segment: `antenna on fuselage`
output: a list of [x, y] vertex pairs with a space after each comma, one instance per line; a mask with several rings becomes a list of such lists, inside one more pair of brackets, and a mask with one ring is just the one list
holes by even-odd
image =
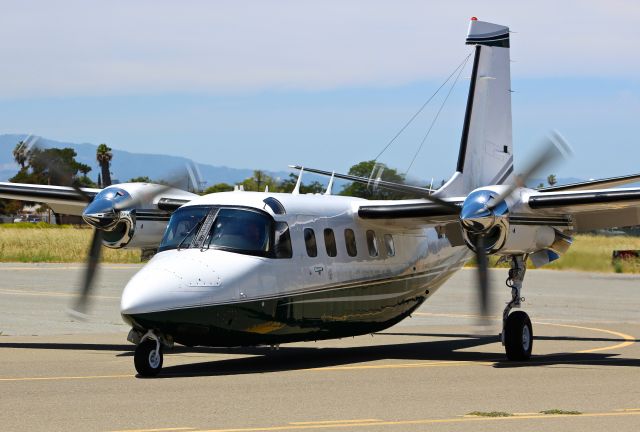
[[268, 193], [269, 191], [269, 187], [267, 184], [265, 187], [265, 191], [263, 192]]
[[300, 189], [303, 171], [305, 167], [301, 167], [300, 170], [296, 184], [292, 192], [292, 194], [297, 195], [300, 193]]
[[332, 193], [333, 184], [334, 180], [335, 171], [332, 171], [332, 173], [326, 190], [324, 194], [325, 195], [331, 195]]
[[239, 191], [239, 188], [237, 184], [233, 186], [235, 187], [234, 188], [233, 191], [235, 192]]

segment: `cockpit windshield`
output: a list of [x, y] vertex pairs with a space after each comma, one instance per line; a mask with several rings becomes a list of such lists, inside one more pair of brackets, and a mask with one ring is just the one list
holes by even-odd
[[268, 214], [251, 209], [207, 206], [189, 206], [178, 210], [172, 215], [158, 251], [193, 248], [206, 249], [212, 248], [236, 251], [241, 253], [265, 256], [273, 255], [274, 221]]

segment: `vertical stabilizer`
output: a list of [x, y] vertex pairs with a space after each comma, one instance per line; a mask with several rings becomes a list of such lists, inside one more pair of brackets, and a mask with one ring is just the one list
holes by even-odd
[[475, 46], [474, 60], [458, 160], [455, 174], [441, 189], [439, 193], [443, 195], [464, 195], [479, 187], [507, 182], [513, 170], [512, 126], [511, 107], [509, 33], [508, 27], [481, 21], [472, 17], [466, 43]]

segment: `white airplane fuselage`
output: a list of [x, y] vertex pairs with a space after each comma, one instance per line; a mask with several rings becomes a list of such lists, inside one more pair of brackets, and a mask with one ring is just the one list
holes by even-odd
[[[379, 331], [396, 323], [408, 316], [427, 299], [457, 270], [470, 258], [471, 253], [466, 246], [452, 247], [448, 239], [431, 227], [413, 229], [358, 218], [357, 207], [365, 201], [357, 198], [315, 194], [302, 195], [250, 192], [226, 192], [207, 195], [194, 200], [175, 213], [171, 220], [180, 219], [180, 211], [190, 208], [219, 211], [211, 222], [225, 219], [223, 210], [260, 215], [275, 223], [287, 223], [290, 235], [290, 257], [275, 257], [272, 252], [261, 254], [212, 245], [191, 247], [187, 244], [161, 251], [131, 279], [123, 292], [121, 310], [123, 318], [139, 331], [156, 330], [186, 345], [230, 346], [272, 344], [343, 337]], [[267, 198], [278, 200], [281, 208], [264, 204]], [[275, 246], [272, 237], [267, 248]], [[166, 231], [174, 229], [171, 221]]]

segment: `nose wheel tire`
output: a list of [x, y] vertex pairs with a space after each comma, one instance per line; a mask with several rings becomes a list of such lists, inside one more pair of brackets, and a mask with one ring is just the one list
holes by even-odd
[[147, 377], [156, 376], [161, 370], [163, 362], [162, 344], [156, 352], [157, 345], [155, 340], [150, 339], [146, 339], [137, 346], [135, 350], [134, 359], [135, 368], [140, 376]]
[[533, 341], [533, 336], [532, 325], [529, 317], [524, 311], [515, 311], [508, 316], [504, 328], [504, 341], [507, 359], [514, 361], [523, 361], [528, 360], [531, 356]]

